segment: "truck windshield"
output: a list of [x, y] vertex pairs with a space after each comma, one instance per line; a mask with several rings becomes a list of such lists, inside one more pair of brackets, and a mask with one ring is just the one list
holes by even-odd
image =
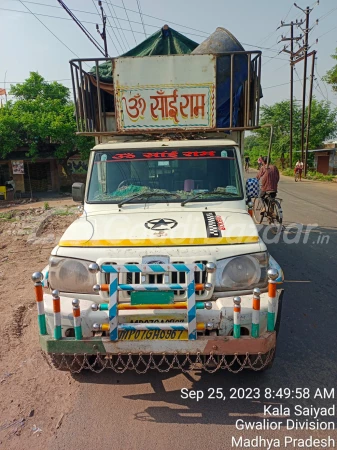
[[112, 151], [95, 151], [93, 165], [89, 185], [87, 201], [91, 203], [113, 203], [117, 204], [149, 202], [153, 203], [184, 202], [190, 199], [194, 202], [239, 200], [243, 198], [242, 188], [235, 149], [228, 147], [218, 147], [172, 148], [162, 147], [141, 150], [137, 149]]

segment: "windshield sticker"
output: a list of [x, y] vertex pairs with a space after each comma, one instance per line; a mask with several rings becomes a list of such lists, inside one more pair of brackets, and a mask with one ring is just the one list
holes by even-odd
[[[159, 151], [155, 148], [154, 151], [140, 151], [126, 152], [126, 151], [118, 153], [111, 152], [108, 159], [106, 155], [104, 161], [109, 162], [115, 162], [133, 160], [166, 160], [185, 159], [190, 158], [194, 159], [207, 158], [211, 158], [234, 159], [234, 150], [228, 150], [224, 151], [220, 149], [212, 149], [206, 148], [208, 149], [196, 150], [198, 149], [188, 150], [179, 149]], [[102, 162], [96, 159], [95, 163]]]
[[218, 228], [218, 224], [216, 218], [216, 214], [213, 212], [203, 212], [206, 228], [207, 233], [207, 237], [212, 238], [218, 238], [222, 236], [220, 229]]
[[156, 231], [162, 231], [169, 230], [175, 228], [178, 224], [175, 220], [163, 218], [165, 219], [153, 219], [148, 221], [144, 224], [146, 228]]
[[216, 216], [216, 220], [218, 227], [219, 230], [225, 230], [225, 227], [224, 222], [221, 216]]

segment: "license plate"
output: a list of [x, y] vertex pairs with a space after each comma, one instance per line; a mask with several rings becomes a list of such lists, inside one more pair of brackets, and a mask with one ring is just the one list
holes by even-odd
[[138, 340], [188, 340], [188, 331], [186, 330], [179, 331], [171, 330], [120, 330], [119, 333], [119, 340], [133, 340], [131, 341]]
[[186, 322], [186, 314], [185, 316], [180, 314], [181, 315], [156, 315], [152, 317], [150, 316], [138, 316], [140, 315], [124, 316], [123, 318], [123, 322], [126, 323], [138, 323], [142, 324], [142, 323], [146, 324], [147, 323], [151, 324], [162, 323], [182, 323]]

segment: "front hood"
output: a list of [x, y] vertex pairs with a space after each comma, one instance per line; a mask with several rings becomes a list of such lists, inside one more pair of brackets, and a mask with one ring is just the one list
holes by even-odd
[[79, 217], [66, 231], [59, 242], [59, 247], [150, 247], [227, 245], [236, 244], [250, 244], [259, 242], [257, 229], [248, 213], [239, 210], [233, 211], [171, 211], [161, 212], [150, 211], [127, 214], [123, 212], [106, 214], [96, 214]]

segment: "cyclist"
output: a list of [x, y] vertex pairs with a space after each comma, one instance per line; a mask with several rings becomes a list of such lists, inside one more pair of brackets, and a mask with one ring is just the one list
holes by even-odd
[[301, 182], [301, 177], [304, 165], [302, 161], [298, 160], [296, 163], [295, 168], [295, 174], [297, 173], [299, 174], [299, 178]]
[[[269, 166], [267, 165], [268, 159], [267, 157], [262, 157], [262, 166], [256, 177], [261, 183], [260, 196], [264, 203], [268, 207], [267, 197], [275, 198], [277, 193], [278, 188], [278, 184], [280, 176], [277, 167], [269, 163]], [[266, 210], [264, 207], [261, 211], [261, 214], [264, 214]]]
[[251, 157], [247, 156], [245, 158], [245, 170], [247, 171], [249, 170], [250, 162], [250, 158]]

